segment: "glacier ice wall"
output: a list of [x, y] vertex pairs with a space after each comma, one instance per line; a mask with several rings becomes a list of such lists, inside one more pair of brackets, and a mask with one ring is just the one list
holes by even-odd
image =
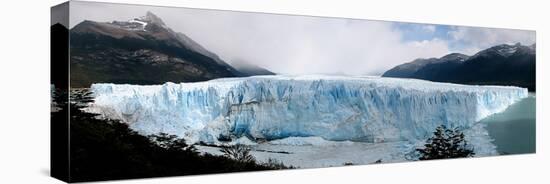
[[292, 137], [304, 137], [315, 136], [330, 140], [344, 140], [378, 142], [425, 139], [438, 125], [443, 124], [449, 127], [470, 128], [478, 121], [492, 114], [503, 111], [510, 105], [529, 95], [527, 89], [515, 87], [491, 86], [474, 86], [432, 82], [420, 80], [372, 77], [300, 76], [256, 76], [244, 78], [228, 78], [201, 82], [144, 86], [134, 85], [94, 84], [91, 88], [96, 97], [95, 103], [90, 106], [89, 111], [97, 112], [108, 118], [119, 119], [129, 124], [131, 128], [145, 134], [163, 132], [181, 136], [192, 142], [218, 143], [224, 139], [235, 139], [245, 136], [253, 140], [268, 140]]

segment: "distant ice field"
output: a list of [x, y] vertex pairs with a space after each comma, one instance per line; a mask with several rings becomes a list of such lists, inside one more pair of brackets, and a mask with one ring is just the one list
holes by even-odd
[[[129, 124], [131, 128], [143, 134], [167, 133], [177, 135], [192, 143], [202, 142], [210, 144], [229, 144], [240, 143], [254, 145], [258, 148], [270, 144], [272, 148], [293, 146], [299, 150], [308, 147], [354, 145], [368, 149], [372, 143], [384, 143], [384, 151], [401, 153], [429, 137], [437, 126], [458, 127], [466, 131], [471, 143], [478, 147], [477, 153], [490, 155], [495, 153], [485, 130], [476, 123], [480, 120], [493, 114], [504, 111], [507, 107], [528, 96], [528, 92], [525, 88], [502, 86], [478, 86], [431, 82], [422, 80], [358, 76], [326, 76], [322, 75], [278, 76], [257, 76], [241, 78], [225, 78], [202, 82], [140, 86], [136, 85], [108, 84], [93, 84], [91, 90], [95, 96], [95, 102], [86, 110], [100, 114], [104, 117], [118, 119]], [[371, 162], [375, 157], [364, 158], [361, 162]], [[266, 157], [270, 152], [258, 153], [258, 157]], [[398, 160], [403, 158], [398, 154], [391, 157]], [[279, 158], [285, 159], [284, 155]]]

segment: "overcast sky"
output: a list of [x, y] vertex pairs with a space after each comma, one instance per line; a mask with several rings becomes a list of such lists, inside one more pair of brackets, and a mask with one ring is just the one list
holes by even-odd
[[453, 52], [458, 52], [471, 55], [480, 50], [502, 43], [513, 44], [519, 42], [526, 45], [535, 44], [535, 32], [519, 30], [421, 24], [360, 20], [267, 14], [193, 9], [112, 4], [71, 1], [70, 28], [85, 20], [108, 22], [115, 20], [128, 20], [142, 16], [148, 11], [158, 15], [172, 30], [185, 34], [230, 64], [245, 61], [281, 74], [322, 74], [378, 75], [395, 66], [419, 58], [440, 57]]

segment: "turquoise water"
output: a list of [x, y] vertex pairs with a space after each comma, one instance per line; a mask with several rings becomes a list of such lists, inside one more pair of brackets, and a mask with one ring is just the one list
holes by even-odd
[[481, 121], [482, 123], [486, 123], [489, 134], [493, 139], [493, 144], [495, 144], [499, 153], [504, 155], [508, 154], [512, 154], [535, 153], [536, 149], [536, 100], [535, 93], [530, 93], [528, 98], [523, 99], [523, 100], [512, 105], [503, 112], [498, 114], [493, 115]]

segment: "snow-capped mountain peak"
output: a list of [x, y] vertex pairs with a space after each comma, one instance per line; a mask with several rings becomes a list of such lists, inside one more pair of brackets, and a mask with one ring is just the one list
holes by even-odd
[[111, 24], [115, 25], [126, 30], [133, 31], [149, 31], [146, 29], [149, 24], [154, 24], [161, 27], [165, 29], [169, 29], [165, 24], [159, 17], [154, 14], [150, 12], [147, 12], [145, 16], [142, 16], [138, 18], [134, 18], [127, 21], [113, 21]]
[[500, 48], [496, 51], [499, 51], [497, 52], [504, 56], [508, 56], [513, 54], [517, 51], [517, 47], [520, 45], [517, 44], [513, 46]]
[[151, 12], [148, 11], [145, 16], [140, 17], [139, 20], [143, 21], [148, 23], [155, 24], [165, 27], [166, 26], [164, 22], [157, 16]]
[[520, 44], [522, 43], [517, 43], [513, 45], [505, 44], [497, 45], [488, 49], [482, 51], [474, 55], [474, 57], [485, 56], [495, 55], [499, 55], [503, 57], [509, 57], [512, 55], [514, 55], [517, 51], [522, 49], [529, 48], [529, 47], [522, 45]]
[[460, 62], [464, 61], [470, 57], [468, 56], [463, 54], [457, 53], [453, 53], [446, 55], [440, 58], [440, 60], [445, 61], [460, 61]]

